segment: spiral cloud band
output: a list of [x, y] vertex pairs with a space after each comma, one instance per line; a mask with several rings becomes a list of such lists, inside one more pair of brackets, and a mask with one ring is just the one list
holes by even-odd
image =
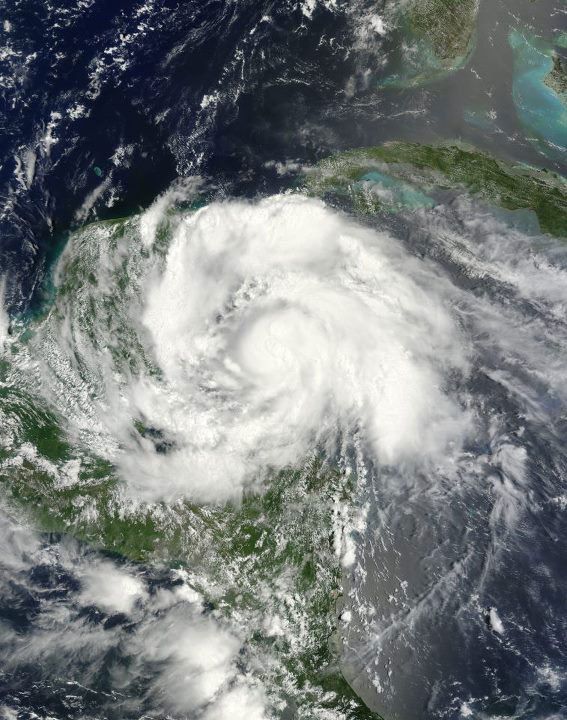
[[235, 202], [214, 204], [184, 218], [176, 230], [162, 270], [147, 286], [142, 319], [161, 378], [141, 378], [131, 392], [136, 411], [169, 440], [168, 452], [127, 453], [120, 461], [123, 470], [142, 493], [173, 496], [181, 494], [205, 501], [225, 500], [239, 494], [244, 485], [261, 476], [267, 468], [281, 468], [299, 461], [315, 446], [331, 444], [339, 431], [359, 430], [376, 457], [385, 464], [434, 457], [464, 435], [468, 417], [443, 391], [444, 371], [453, 366], [465, 371], [466, 360], [456, 349], [464, 344], [442, 298], [423, 290], [433, 271], [409, 257], [385, 235], [356, 225], [320, 202], [299, 196], [278, 196], [253, 204]]

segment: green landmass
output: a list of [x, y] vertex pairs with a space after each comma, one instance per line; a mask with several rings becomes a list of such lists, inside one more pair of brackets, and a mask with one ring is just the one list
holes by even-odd
[[458, 58], [466, 56], [470, 49], [475, 27], [478, 4], [477, 0], [415, 0], [407, 13], [408, 20], [412, 31], [416, 36], [427, 39], [431, 44], [437, 57], [450, 65]]
[[[77, 343], [88, 343], [89, 351], [72, 359], [95, 393], [98, 380], [87, 360], [104, 351], [110, 355], [113, 367], [126, 377], [157, 372], [132, 327], [130, 312], [137, 307], [144, 262], [158, 262], [165, 252], [176, 222], [175, 216], [167, 216], [151, 251], [141, 242], [139, 221], [134, 218], [88, 226], [72, 237], [58, 264], [58, 278], [48, 310], [15, 331], [0, 363], [0, 424], [3, 429], [0, 451], [0, 479], [5, 503], [44, 532], [67, 533], [96, 547], [134, 561], [187, 569], [194, 587], [215, 612], [249, 629], [248, 644], [260, 664], [265, 660], [267, 687], [298, 709], [297, 718], [312, 718], [311, 709], [339, 711], [345, 719], [370, 720], [377, 717], [360, 702], [338, 669], [337, 612], [343, 573], [336, 547], [344, 528], [337, 520], [337, 507], [354, 509], [356, 493], [355, 480], [337, 465], [314, 455], [301, 466], [271, 473], [262, 492], [245, 495], [239, 503], [203, 506], [185, 501], [145, 503], [130, 499], [112, 464], [66, 433], [67, 422], [41, 397], [41, 378], [35, 379], [32, 359], [47, 354], [71, 332]], [[321, 197], [331, 193], [351, 196], [362, 212], [374, 212], [390, 204], [390, 211], [428, 210], [438, 189], [462, 191], [507, 209], [533, 209], [544, 232], [567, 236], [567, 196], [565, 182], [553, 174], [523, 166], [510, 166], [472, 148], [455, 145], [431, 146], [406, 143], [390, 143], [376, 147], [340, 153], [321, 162], [306, 177], [307, 190]], [[156, 452], [174, 452], [160, 432], [140, 418], [132, 420], [132, 437], [154, 442]], [[72, 399], [71, 376], [62, 371], [50, 384]], [[286, 630], [276, 633], [265, 620], [278, 617]], [[371, 184], [381, 184], [382, 193], [367, 192]], [[56, 375], [65, 353], [50, 366]]]
[[307, 176], [307, 189], [316, 194], [331, 192], [351, 195], [357, 209], [366, 212], [374, 212], [384, 204], [382, 198], [374, 193], [365, 192], [360, 180], [371, 171], [376, 170], [431, 194], [440, 189], [468, 193], [490, 204], [510, 210], [528, 209], [535, 213], [542, 231], [560, 237], [567, 237], [567, 182], [554, 173], [524, 165], [509, 165], [473, 148], [456, 144], [435, 146], [398, 142], [392, 142], [380, 146], [343, 152], [322, 161]]
[[398, 27], [402, 35], [403, 41], [398, 52], [394, 57], [394, 64], [389, 73], [379, 84], [385, 87], [409, 87], [427, 84], [459, 69], [465, 65], [474, 48], [478, 0], [411, 0], [403, 3], [395, 2], [386, 7], [386, 15], [391, 17], [391, 24]]
[[[0, 450], [0, 482], [5, 506], [42, 532], [68, 534], [99, 549], [138, 562], [188, 571], [192, 587], [200, 593], [210, 610], [243, 627], [250, 652], [265, 669], [266, 687], [277, 703], [286, 698], [298, 718], [322, 717], [330, 710], [349, 720], [375, 720], [379, 717], [367, 709], [346, 682], [339, 669], [336, 638], [337, 604], [341, 594], [341, 566], [336, 550], [342, 528], [335, 517], [338, 504], [352, 505], [355, 491], [354, 479], [317, 455], [310, 458], [300, 467], [272, 473], [261, 492], [245, 495], [240, 502], [217, 505], [199, 505], [187, 501], [144, 503], [129, 499], [112, 465], [80, 449], [65, 435], [65, 421], [15, 383], [8, 360], [0, 365], [0, 420], [5, 431], [4, 445]], [[267, 620], [279, 617], [283, 630], [273, 633]], [[150, 430], [137, 421], [132, 429], [143, 437]]]
[[545, 84], [553, 90], [557, 95], [562, 96], [564, 103], [567, 99], [567, 65], [561, 57], [555, 53], [553, 56], [553, 69], [547, 76], [545, 79]]
[[[567, 97], [560, 91], [564, 81], [563, 66], [552, 44], [548, 40], [525, 29], [514, 29], [509, 32], [508, 40], [513, 52], [513, 72], [512, 95], [520, 123], [529, 131], [527, 139], [546, 155], [563, 160], [567, 144]], [[557, 38], [556, 47], [561, 39]]]

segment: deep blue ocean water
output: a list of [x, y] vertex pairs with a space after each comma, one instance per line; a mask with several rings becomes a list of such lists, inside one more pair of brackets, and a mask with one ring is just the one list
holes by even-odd
[[[111, 2], [107, 0], [49, 1], [1, 0], [0, 9], [0, 270], [6, 281], [6, 304], [14, 317], [27, 317], [46, 303], [45, 278], [72, 231], [94, 220], [127, 216], [145, 208], [181, 178], [203, 177], [210, 198], [261, 197], [294, 187], [300, 170], [337, 151], [379, 144], [392, 139], [425, 142], [458, 138], [511, 162], [527, 162], [565, 175], [564, 126], [553, 124], [553, 137], [533, 136], [514, 102], [514, 61], [509, 32], [518, 26], [527, 34], [566, 30], [565, 10], [559, 1], [481, 2], [475, 50], [464, 68], [427, 86], [398, 90], [380, 88], [386, 60], [402, 41], [397, 33], [373, 34], [370, 42], [360, 30], [375, 4], [269, 2], [265, 0]], [[383, 600], [390, 592], [387, 568], [398, 564], [418, 577], [434, 566], [449, 584], [414, 594], [411, 607], [432, 607], [430, 623], [416, 616], [411, 642], [400, 652], [396, 635], [388, 647], [400, 695], [388, 698], [384, 716], [415, 718], [518, 718], [552, 720], [567, 717], [567, 556], [565, 410], [562, 398], [547, 392], [544, 375], [563, 372], [544, 351], [537, 359], [543, 378], [525, 370], [527, 386], [551, 418], [524, 430], [524, 406], [504, 392], [508, 361], [522, 377], [522, 356], [504, 357], [472, 322], [469, 329], [481, 349], [465, 391], [502, 417], [499, 433], [523, 451], [529, 479], [506, 480], [515, 459], [492, 456], [491, 438], [482, 434], [471, 443], [470, 454], [484, 459], [487, 468], [475, 476], [482, 485], [446, 489], [446, 516], [424, 484], [392, 490], [386, 479], [374, 491], [370, 525], [388, 535], [378, 555], [376, 536], [360, 538], [368, 566], [379, 568], [362, 586], [361, 594]], [[140, 671], [136, 688], [121, 693], [111, 679], [117, 666], [133, 664], [130, 641], [148, 617], [130, 618], [128, 612], [103, 612], [85, 600], [77, 606], [82, 569], [92, 559], [122, 564], [63, 536], [33, 535], [12, 519], [3, 521], [3, 541], [7, 550], [0, 581], [0, 616], [6, 636], [0, 670], [1, 718], [188, 717], [166, 709], [153, 697], [157, 661]], [[439, 249], [435, 240], [448, 230], [485, 236], [452, 197], [445, 226], [391, 218], [380, 221], [417, 256], [439, 264], [463, 293], [521, 311], [534, 335], [564, 339], [566, 299], [554, 298], [564, 315], [512, 289], [511, 280], [463, 272], [460, 260]], [[36, 633], [48, 644], [63, 635], [68, 610], [85, 635], [117, 631], [94, 662], [86, 649], [61, 642], [61, 666], [47, 652], [33, 663], [14, 661], [18, 639]], [[380, 695], [366, 680], [356, 683], [374, 650], [354, 628], [351, 640], [357, 650], [344, 673], [372, 710], [381, 713]], [[512, 534], [492, 513], [494, 472], [509, 492], [522, 494], [522, 515]], [[153, 602], [161, 588], [170, 593], [177, 583], [164, 570], [136, 567]], [[564, 244], [548, 248], [560, 274], [567, 271]], [[460, 606], [460, 595], [478, 593], [477, 605]], [[501, 633], [500, 618], [510, 618]]]

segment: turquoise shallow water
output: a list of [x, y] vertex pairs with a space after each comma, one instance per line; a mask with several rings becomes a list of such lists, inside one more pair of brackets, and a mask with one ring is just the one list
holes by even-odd
[[371, 188], [379, 199], [383, 199], [386, 204], [391, 204], [395, 207], [401, 207], [412, 210], [424, 207], [433, 207], [435, 203], [433, 199], [411, 185], [400, 180], [378, 171], [373, 171], [365, 174], [360, 181], [369, 183]]
[[[296, 0], [218, 3], [90, 0], [80, 3], [8, 0], [1, 21], [0, 92], [5, 98], [0, 174], [6, 211], [0, 222], [5, 245], [0, 290], [0, 430], [0, 718], [140, 720], [454, 720], [461, 718], [567, 719], [567, 519], [565, 423], [567, 402], [567, 221], [565, 107], [544, 81], [567, 37], [558, 35], [565, 12], [555, 0], [474, 0]], [[466, 24], [446, 16], [428, 26], [401, 22], [410, 7], [474, 8], [474, 28], [455, 43]]]
[[514, 53], [513, 97], [521, 123], [529, 130], [552, 146], [552, 151], [559, 153], [564, 152], [567, 147], [567, 108], [555, 91], [545, 84], [545, 79], [553, 68], [553, 57], [551, 48], [535, 38], [514, 29], [509, 36], [509, 41]]

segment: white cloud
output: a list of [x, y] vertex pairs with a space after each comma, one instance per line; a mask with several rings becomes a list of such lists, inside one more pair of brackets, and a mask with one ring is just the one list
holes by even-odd
[[172, 441], [170, 453], [155, 453], [149, 441], [143, 454], [138, 446], [118, 459], [133, 491], [150, 498], [186, 495], [205, 501], [225, 500], [236, 495], [266, 467], [280, 467], [300, 461], [316, 443], [332, 443], [339, 428], [362, 426], [372, 450], [382, 462], [425, 461], [442, 456], [452, 442], [459, 445], [467, 430], [468, 416], [442, 391], [445, 370], [450, 367], [466, 370], [462, 339], [440, 296], [429, 289], [443, 284], [430, 268], [406, 255], [387, 235], [361, 228], [318, 201], [296, 196], [279, 196], [254, 204], [236, 202], [215, 204], [189, 216], [177, 228], [163, 272], [147, 291], [143, 320], [164, 380], [144, 378], [131, 386], [131, 406]]
[[128, 614], [133, 610], [136, 603], [146, 598], [146, 592], [143, 582], [138, 578], [109, 562], [101, 561], [86, 568], [82, 575], [82, 588], [80, 599], [85, 604], [92, 604], [105, 611]]
[[504, 626], [501, 620], [495, 607], [491, 607], [489, 611], [489, 619], [490, 625], [493, 631], [499, 634], [504, 634]]
[[266, 718], [265, 707], [265, 700], [262, 693], [258, 690], [242, 684], [226, 693], [208, 709], [204, 716], [204, 720], [263, 720]]
[[[14, 596], [16, 603], [22, 591], [31, 597], [37, 596], [37, 589], [30, 577], [34, 568], [52, 568], [57, 575], [80, 580], [80, 589], [76, 590], [72, 582], [56, 601], [40, 602], [25, 632], [17, 631], [5, 623], [0, 624], [0, 654], [5, 672], [18, 672], [19, 666], [37, 665], [39, 683], [42, 678], [64, 678], [68, 686], [92, 688], [100, 672], [109, 673], [108, 681], [126, 703], [148, 702], [152, 706], [185, 717], [201, 713], [211, 720], [263, 720], [267, 703], [262, 689], [249, 674], [242, 652], [243, 641], [235, 630], [215, 617], [203, 613], [202, 597], [185, 582], [150, 593], [142, 576], [136, 576], [135, 568], [85, 553], [69, 540], [49, 546], [30, 531], [16, 524], [0, 510], [0, 544], [4, 551], [1, 557], [0, 591], [7, 602]], [[110, 612], [136, 613], [126, 631], [120, 623], [109, 627], [86, 616], [82, 610], [92, 604]], [[0, 706], [0, 717], [12, 718], [10, 707]], [[109, 664], [109, 655], [128, 660]], [[148, 686], [148, 693], [140, 696], [140, 682]], [[172, 573], [172, 579], [182, 579], [182, 573]]]

